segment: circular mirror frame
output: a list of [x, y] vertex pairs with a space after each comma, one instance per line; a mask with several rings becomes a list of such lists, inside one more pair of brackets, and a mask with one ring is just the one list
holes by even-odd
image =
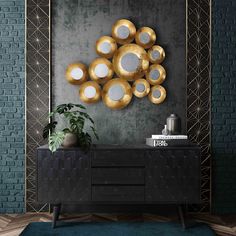
[[[88, 76], [88, 73], [87, 68], [83, 63], [77, 62], [75, 63], [73, 63], [69, 65], [68, 66], [66, 70], [66, 78], [68, 82], [75, 85], [79, 85], [86, 81]], [[74, 69], [78, 68], [82, 70], [83, 74], [81, 79], [77, 80], [72, 77], [71, 73]]]
[[[133, 83], [132, 88], [132, 90], [134, 95], [139, 98], [142, 98], [149, 94], [150, 90], [150, 85], [147, 80], [143, 79], [138, 79]], [[143, 84], [145, 88], [143, 92], [138, 91], [136, 88], [137, 83], [138, 84]]]
[[[125, 80], [120, 78], [116, 78], [109, 81], [104, 85], [102, 93], [102, 97], [104, 104], [108, 107], [112, 109], [121, 109], [127, 106], [130, 102], [132, 98], [132, 90], [130, 84]], [[120, 100], [116, 101], [111, 99], [109, 96], [109, 90], [112, 86], [117, 85], [117, 84], [121, 86], [125, 92], [124, 96]]]
[[[148, 51], [148, 56], [151, 63], [159, 64], [162, 63], [165, 58], [165, 52], [163, 48], [162, 47], [158, 45], [155, 45], [151, 47]], [[152, 56], [152, 52], [154, 51], [158, 51], [160, 54], [160, 58], [158, 59], [153, 59]]]
[[[138, 45], [134, 44], [128, 44], [121, 46], [115, 53], [113, 59], [113, 64], [114, 70], [119, 77], [131, 81], [135, 80], [142, 77], [148, 69], [149, 65], [149, 62], [147, 53], [143, 48]], [[124, 69], [121, 64], [122, 57], [129, 53], [136, 54], [140, 61], [141, 59], [140, 67], [137, 71], [133, 72], [129, 72], [125, 70]]]
[[[96, 51], [99, 56], [107, 58], [107, 59], [112, 58], [112, 57], [117, 49], [117, 44], [115, 40], [112, 37], [108, 36], [103, 36], [99, 38], [96, 42]], [[100, 50], [99, 46], [103, 43], [105, 43], [103, 42], [109, 43], [111, 47], [111, 49], [109, 53], [104, 53]]]
[[[94, 81], [95, 81], [100, 84], [104, 84], [105, 83], [112, 78], [114, 73], [113, 68], [113, 66], [111, 62], [105, 58], [96, 58], [96, 59], [92, 61], [89, 67], [89, 72], [90, 78]], [[105, 64], [108, 68], [108, 75], [106, 77], [102, 78], [98, 77], [95, 72], [95, 69], [98, 64]]]
[[[143, 27], [141, 28], [137, 31], [137, 32], [135, 36], [135, 40], [137, 44], [145, 49], [147, 49], [153, 46], [156, 40], [156, 34], [154, 30], [149, 27]], [[141, 42], [140, 37], [140, 35], [143, 33], [147, 33], [150, 37], [150, 41], [147, 43], [145, 43]]]
[[[91, 103], [95, 103], [99, 101], [101, 97], [101, 89], [98, 83], [94, 81], [88, 81], [84, 83], [80, 86], [79, 91], [79, 96], [81, 100], [82, 101], [89, 104]], [[91, 86], [95, 88], [96, 92], [95, 96], [91, 98], [89, 98], [86, 96], [85, 95], [85, 89], [89, 86]]]
[[[152, 65], [151, 65], [146, 73], [146, 78], [148, 82], [152, 85], [155, 85], [162, 84], [166, 78], [166, 73], [165, 68], [158, 64], [154, 64]], [[150, 74], [152, 70], [158, 70], [159, 72], [159, 78], [155, 80], [152, 79], [150, 75]]]
[[[136, 28], [134, 24], [130, 21], [126, 19], [123, 19], [116, 21], [114, 25], [112, 27], [112, 36], [116, 41], [118, 43], [122, 45], [124, 44], [131, 43], [134, 39], [136, 32]], [[126, 26], [129, 30], [129, 36], [126, 38], [125, 39], [119, 38], [118, 33], [118, 28], [122, 26]]]
[[[149, 100], [153, 103], [156, 104], [160, 104], [165, 100], [166, 96], [166, 91], [164, 87], [160, 85], [156, 85], [152, 87], [151, 86], [151, 90], [149, 94], [148, 95]], [[159, 98], [155, 98], [153, 95], [153, 93], [155, 90], [159, 90], [161, 94]]]

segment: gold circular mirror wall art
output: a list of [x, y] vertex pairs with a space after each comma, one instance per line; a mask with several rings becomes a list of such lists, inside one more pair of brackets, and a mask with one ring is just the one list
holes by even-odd
[[92, 80], [93, 80], [99, 83], [99, 84], [103, 84], [107, 82], [107, 81], [111, 79], [114, 73], [112, 63], [108, 60], [105, 58], [95, 58], [97, 59], [93, 60], [89, 67], [89, 74]]
[[162, 84], [166, 77], [166, 73], [165, 69], [160, 65], [158, 64], [154, 64], [150, 66], [148, 71], [146, 73], [146, 78], [148, 82], [152, 85], [155, 85]]
[[94, 103], [100, 100], [101, 96], [101, 89], [97, 82], [93, 81], [88, 81], [84, 83], [80, 86], [79, 93], [79, 95], [81, 100], [86, 103]]
[[136, 28], [134, 24], [130, 21], [126, 19], [123, 19], [116, 21], [114, 25], [112, 27], [112, 36], [116, 41], [118, 43], [122, 45], [124, 44], [131, 43], [134, 39], [136, 32]]
[[116, 42], [112, 37], [108, 36], [103, 36], [99, 38], [96, 43], [96, 51], [99, 56], [107, 58], [111, 58], [116, 50], [117, 50], [117, 46]]
[[158, 45], [154, 45], [153, 47], [148, 50], [148, 54], [150, 62], [153, 63], [158, 64], [162, 63], [165, 58], [165, 52], [163, 48]]
[[163, 102], [165, 100], [166, 96], [166, 92], [165, 88], [160, 85], [156, 85], [152, 87], [150, 92], [148, 96], [148, 97], [151, 102], [155, 104], [159, 104]]
[[152, 47], [154, 44], [156, 40], [156, 34], [154, 30], [148, 27], [143, 27], [141, 28], [137, 31], [137, 32], [135, 36], [135, 39], [136, 43], [146, 49]]
[[133, 94], [137, 97], [141, 98], [147, 96], [150, 91], [150, 84], [146, 81], [148, 80], [142, 79], [138, 79], [133, 83], [132, 88]]
[[66, 78], [68, 82], [75, 85], [79, 85], [86, 81], [87, 79], [88, 74], [87, 69], [85, 65], [79, 62], [77, 62], [69, 65], [66, 70]]
[[123, 79], [119, 78], [117, 78], [109, 81], [104, 85], [102, 93], [102, 97], [104, 104], [108, 107], [112, 109], [121, 109], [127, 106], [130, 102], [132, 98], [132, 91], [131, 87], [127, 81]]
[[149, 66], [149, 62], [147, 54], [145, 50], [141, 47], [135, 44], [128, 44], [121, 46], [115, 53], [113, 59], [113, 64], [114, 70], [119, 77], [132, 81], [143, 76], [145, 72], [148, 68]]

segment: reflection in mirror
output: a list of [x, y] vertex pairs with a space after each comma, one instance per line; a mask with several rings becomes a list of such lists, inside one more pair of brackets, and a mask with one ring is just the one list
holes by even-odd
[[82, 69], [78, 68], [73, 68], [75, 69], [72, 69], [71, 73], [71, 77], [76, 80], [80, 80], [83, 76], [83, 72]]
[[125, 70], [129, 72], [136, 72], [139, 67], [140, 63], [140, 61], [137, 55], [133, 53], [128, 53], [124, 55], [121, 59], [121, 65], [123, 68]]
[[130, 32], [128, 27], [124, 25], [120, 25], [122, 26], [118, 27], [117, 32], [117, 36], [121, 39], [125, 39], [129, 37]]
[[84, 94], [87, 98], [91, 98], [95, 97], [96, 93], [96, 89], [92, 86], [89, 86], [84, 89]]
[[150, 42], [150, 35], [148, 33], [144, 32], [142, 32], [142, 34], [141, 32], [139, 36], [140, 42], [143, 42], [141, 43], [146, 44]]
[[94, 70], [96, 76], [100, 78], [103, 78], [107, 76], [109, 71], [109, 69], [107, 65], [105, 64], [97, 64]]
[[160, 59], [161, 56], [159, 51], [155, 50], [154, 50], [151, 52], [151, 56], [153, 60], [156, 60]]
[[139, 84], [136, 84], [136, 90], [141, 93], [145, 91], [145, 85], [141, 83], [137, 83]]
[[108, 91], [108, 96], [109, 96], [111, 100], [116, 101], [117, 101], [121, 100], [124, 96], [125, 92], [121, 85], [117, 84], [112, 86], [111, 86]]
[[160, 76], [160, 72], [158, 70], [154, 69], [155, 70], [151, 70], [150, 73], [150, 78], [153, 80], [157, 80]]
[[104, 43], [99, 44], [99, 49], [102, 53], [106, 54], [110, 53], [111, 49], [112, 49], [111, 44], [107, 42], [102, 42]]
[[154, 98], [160, 98], [161, 97], [161, 93], [160, 90], [157, 89], [153, 91], [152, 94]]

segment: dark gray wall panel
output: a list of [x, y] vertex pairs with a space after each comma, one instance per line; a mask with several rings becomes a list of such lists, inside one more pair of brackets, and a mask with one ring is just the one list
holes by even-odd
[[186, 28], [185, 16], [186, 12], [185, 0], [162, 0], [156, 1], [152, 0], [144, 1], [110, 1], [76, 0], [72, 1], [58, 0], [52, 3], [52, 93], [53, 97], [52, 101], [54, 105], [66, 102], [80, 102], [78, 95], [78, 86], [70, 85], [65, 79], [65, 71], [68, 64], [78, 60], [88, 65], [97, 56], [95, 52], [95, 43], [98, 38], [103, 35], [110, 35], [112, 24], [117, 20], [121, 18], [127, 18], [134, 22], [137, 28], [144, 26], [152, 27], [157, 32], [157, 43], [165, 48], [166, 54], [166, 59], [163, 64], [167, 71], [167, 79], [163, 85], [167, 91], [167, 99], [162, 105], [155, 105], [149, 102], [147, 98], [141, 99], [133, 98], [131, 104], [123, 110], [113, 111], [108, 108], [101, 102], [91, 105], [87, 105], [88, 112], [95, 120], [100, 138], [100, 143], [140, 143], [145, 142], [145, 138], [154, 133], [160, 133], [165, 122], [166, 117], [171, 113], [176, 112], [182, 119], [183, 132], [185, 132], [186, 102], [186, 36], [185, 32]]

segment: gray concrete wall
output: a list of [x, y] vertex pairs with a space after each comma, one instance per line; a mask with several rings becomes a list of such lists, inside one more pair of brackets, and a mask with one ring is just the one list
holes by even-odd
[[145, 142], [145, 138], [157, 133], [160, 133], [165, 122], [166, 117], [171, 113], [176, 113], [182, 118], [182, 130], [184, 134], [186, 130], [185, 124], [186, 120], [186, 73], [185, 69], [186, 61], [186, 34], [185, 32], [186, 28], [185, 17], [186, 11], [185, 0], [96, 0], [57, 0], [52, 2], [52, 97], [53, 106], [67, 102], [81, 103], [78, 94], [78, 86], [70, 85], [65, 79], [65, 71], [68, 64], [76, 61], [80, 61], [88, 65], [97, 56], [95, 52], [95, 43], [98, 38], [103, 35], [111, 35], [111, 28], [113, 23], [117, 20], [123, 18], [131, 20], [137, 27], [148, 26], [154, 29], [157, 34], [157, 44], [161, 45], [165, 50], [166, 54], [166, 58], [163, 64], [167, 72], [167, 78], [163, 85], [167, 91], [167, 98], [163, 104], [157, 105], [152, 104], [147, 98], [140, 99], [133, 97], [132, 102], [124, 109], [115, 111], [111, 110], [104, 105], [102, 101], [98, 103], [90, 105], [86, 105], [88, 113], [94, 118], [100, 139], [98, 143], [117, 143], [121, 144], [128, 143], [141, 143]]

